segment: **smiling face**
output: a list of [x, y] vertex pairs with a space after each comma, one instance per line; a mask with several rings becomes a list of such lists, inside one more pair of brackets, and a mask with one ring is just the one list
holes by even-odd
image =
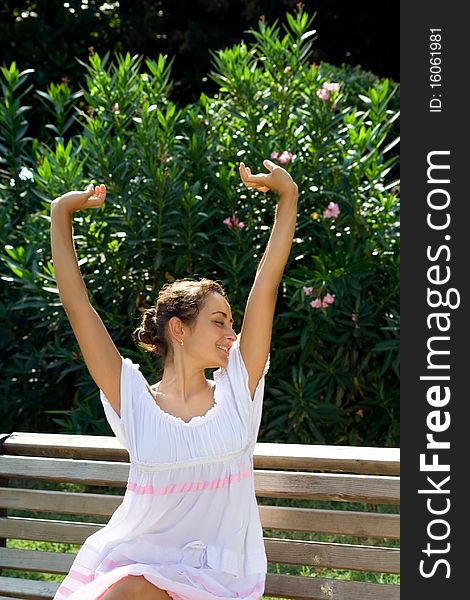
[[236, 338], [236, 334], [233, 329], [233, 319], [230, 306], [224, 297], [217, 293], [212, 293], [207, 298], [198, 315], [196, 323], [193, 329], [184, 334], [184, 348], [188, 354], [204, 364], [204, 368], [213, 368], [226, 367], [228, 360], [228, 351]]

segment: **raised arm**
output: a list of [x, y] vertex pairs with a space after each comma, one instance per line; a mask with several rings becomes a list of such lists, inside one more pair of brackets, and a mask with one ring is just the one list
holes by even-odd
[[116, 413], [120, 415], [120, 387], [121, 357], [101, 319], [90, 303], [87, 290], [81, 275], [73, 242], [72, 218], [75, 211], [90, 208], [97, 208], [105, 201], [106, 189], [104, 185], [94, 187], [91, 185], [84, 191], [69, 192], [51, 202], [51, 244], [54, 272], [62, 303], [71, 325], [88, 369], [94, 381], [105, 394]]
[[255, 174], [241, 162], [240, 167], [240, 176], [245, 186], [264, 192], [271, 190], [279, 194], [279, 200], [276, 208], [274, 222], [265, 251], [257, 269], [254, 282], [247, 301], [240, 337], [240, 349], [249, 377], [249, 387], [252, 399], [262, 374], [270, 350], [273, 320], [278, 289], [291, 249], [297, 218], [298, 188], [287, 171], [267, 159], [263, 163], [270, 173]]

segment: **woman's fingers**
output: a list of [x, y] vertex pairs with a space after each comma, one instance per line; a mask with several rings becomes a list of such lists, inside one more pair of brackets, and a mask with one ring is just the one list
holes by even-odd
[[263, 165], [271, 172], [267, 173], [252, 174], [251, 169], [241, 162], [239, 167], [241, 180], [247, 188], [258, 190], [256, 191], [266, 192], [270, 190], [271, 186], [265, 184], [269, 183], [272, 177], [271, 173], [274, 169], [277, 166], [269, 160], [264, 160]]
[[273, 162], [268, 159], [267, 159], [263, 161], [263, 165], [271, 172], [273, 171], [276, 166]]
[[269, 175], [267, 174], [252, 174], [248, 167], [247, 168], [242, 162], [240, 165], [240, 175], [242, 180], [245, 184], [257, 184], [264, 183]]
[[98, 207], [104, 202], [106, 195], [106, 188], [104, 184], [94, 186], [91, 184], [87, 188], [88, 197], [87, 202], [88, 206], [93, 207]]
[[244, 183], [251, 173], [251, 170], [248, 169], [242, 161], [239, 166], [240, 177]]

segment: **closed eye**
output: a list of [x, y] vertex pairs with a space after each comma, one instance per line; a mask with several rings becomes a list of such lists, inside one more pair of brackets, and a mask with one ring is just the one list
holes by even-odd
[[214, 322], [221, 325], [224, 325], [224, 323], [219, 321], [218, 322]]

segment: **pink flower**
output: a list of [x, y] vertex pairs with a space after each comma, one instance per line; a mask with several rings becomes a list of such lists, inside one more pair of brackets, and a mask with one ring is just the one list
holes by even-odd
[[329, 100], [331, 92], [335, 92], [339, 91], [339, 84], [334, 82], [324, 82], [321, 89], [317, 90], [316, 94], [321, 100], [325, 101]]
[[[335, 300], [335, 296], [327, 292], [323, 298], [323, 300], [319, 297], [314, 300], [310, 302], [310, 306], [312, 306], [312, 308], [329, 308], [330, 304], [332, 304]], [[309, 288], [304, 288], [304, 292], [305, 290], [306, 289], [311, 289]]]
[[276, 160], [281, 164], [287, 164], [292, 160], [293, 156], [293, 155], [290, 151], [284, 150], [281, 155], [278, 151], [273, 151], [270, 156], [271, 160]]
[[316, 299], [310, 302], [310, 306], [311, 306], [314, 308], [322, 308], [322, 302], [320, 298], [316, 298]]
[[356, 313], [352, 313], [351, 316], [352, 321], [355, 322], [356, 322], [358, 318], [358, 314]]
[[235, 214], [233, 214], [232, 217], [228, 217], [222, 222], [225, 224], [230, 228], [231, 228], [235, 227], [239, 229], [243, 229], [245, 227], [245, 223], [243, 222], [239, 222], [238, 216], [237, 218]]
[[325, 101], [329, 100], [330, 94], [331, 93], [327, 90], [323, 88], [317, 90], [316, 94], [321, 100]]
[[281, 164], [288, 164], [292, 159], [293, 155], [291, 152], [287, 151], [283, 151], [283, 152], [278, 158], [278, 162]]
[[305, 287], [304, 285], [303, 289], [304, 295], [307, 296], [311, 296], [313, 293], [313, 287]]
[[111, 109], [113, 113], [119, 114], [119, 105], [116, 101], [112, 106]]
[[323, 215], [326, 218], [333, 218], [338, 216], [340, 212], [339, 206], [337, 203], [331, 202], [327, 205], [329, 206], [324, 210]]

